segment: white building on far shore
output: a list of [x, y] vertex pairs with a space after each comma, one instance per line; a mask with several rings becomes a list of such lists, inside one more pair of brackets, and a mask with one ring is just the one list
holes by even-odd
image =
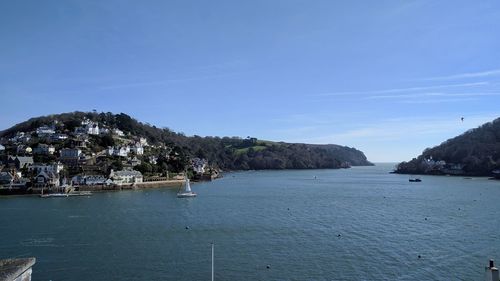
[[39, 137], [46, 136], [50, 135], [55, 134], [55, 129], [52, 127], [47, 126], [43, 126], [36, 129], [36, 133], [37, 133]]
[[133, 184], [138, 183], [142, 183], [143, 181], [143, 177], [140, 171], [130, 170], [115, 171], [111, 170], [111, 172], [109, 176], [110, 179], [112, 179], [114, 184], [119, 185]]
[[124, 132], [116, 128], [112, 130], [112, 132], [113, 134], [121, 137], [124, 136]]
[[139, 143], [137, 143], [130, 147], [130, 150], [136, 154], [137, 155], [143, 155], [144, 153], [144, 149], [141, 143], [137, 142]]
[[62, 163], [58, 162], [57, 163], [51, 164], [44, 164], [36, 163], [32, 165], [27, 169], [30, 171], [34, 171], [38, 173], [43, 172], [41, 171], [48, 172], [49, 172], [57, 174], [61, 172], [64, 168], [64, 166]]
[[124, 146], [120, 147], [108, 147], [107, 152], [108, 155], [111, 156], [116, 156], [127, 157], [130, 152], [130, 147], [128, 146]]

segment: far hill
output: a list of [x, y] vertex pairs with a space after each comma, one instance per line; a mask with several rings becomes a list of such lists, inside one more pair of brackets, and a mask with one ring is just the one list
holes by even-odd
[[[142, 123], [123, 113], [118, 114], [89, 112], [74, 112], [33, 118], [0, 132], [0, 136], [4, 142], [20, 132], [33, 132], [42, 126], [57, 126], [57, 131], [71, 135], [80, 125], [83, 120], [90, 120], [109, 129], [115, 128], [123, 131], [126, 137], [142, 137], [147, 139], [148, 143], [153, 145], [153, 149], [167, 148], [180, 158], [184, 157], [187, 159], [196, 157], [207, 159], [210, 164], [222, 170], [275, 169], [305, 169], [328, 168], [339, 168], [351, 166], [372, 165], [361, 151], [349, 147], [331, 144], [320, 145], [263, 141], [255, 138], [186, 136], [181, 133], [174, 132], [167, 128], [158, 128], [153, 125]], [[92, 136], [90, 147], [97, 152], [115, 143], [112, 138], [102, 134], [98, 136]]]
[[395, 173], [419, 174], [444, 174], [459, 175], [482, 176], [488, 176], [492, 175], [492, 171], [500, 169], [500, 117], [493, 121], [485, 124], [475, 129], [470, 130], [461, 135], [446, 141], [436, 147], [425, 149], [421, 155], [408, 162], [403, 162], [397, 165]]

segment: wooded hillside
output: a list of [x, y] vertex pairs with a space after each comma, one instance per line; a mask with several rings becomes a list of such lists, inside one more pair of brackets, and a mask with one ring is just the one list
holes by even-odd
[[445, 175], [447, 170], [456, 170], [461, 169], [462, 173], [457, 172], [457, 174], [482, 176], [490, 176], [492, 171], [500, 168], [500, 117], [493, 121], [485, 124], [475, 129], [470, 130], [461, 135], [454, 138], [450, 139], [435, 147], [424, 150], [421, 155], [408, 162], [402, 162], [397, 167], [396, 172], [403, 173], [439, 173], [440, 169], [430, 169], [426, 160], [432, 159], [433, 162], [442, 161], [447, 162], [441, 170]]
[[153, 125], [142, 123], [124, 113], [119, 114], [88, 112], [73, 112], [33, 118], [0, 132], [0, 137], [8, 138], [19, 132], [25, 132], [32, 131], [41, 126], [51, 124], [57, 121], [59, 127], [69, 132], [80, 125], [82, 120], [88, 119], [110, 127], [115, 127], [130, 135], [145, 137], [150, 144], [162, 144], [177, 150], [181, 154], [191, 157], [205, 158], [213, 165], [225, 170], [272, 169], [302, 169], [325, 168], [339, 168], [349, 165], [355, 166], [364, 165], [372, 165], [361, 151], [348, 147], [330, 144], [326, 145], [318, 145], [276, 142], [264, 141], [254, 138], [186, 136], [181, 133], [174, 132], [167, 128], [158, 128]]

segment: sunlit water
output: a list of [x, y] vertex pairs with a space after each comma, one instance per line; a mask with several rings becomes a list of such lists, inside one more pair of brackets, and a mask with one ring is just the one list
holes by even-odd
[[210, 280], [210, 242], [215, 241], [215, 280], [482, 280], [484, 267], [491, 257], [500, 262], [500, 182], [475, 178], [423, 176], [421, 183], [410, 183], [405, 175], [388, 174], [393, 165], [380, 164], [375, 167], [358, 167], [342, 170], [258, 171], [228, 173], [223, 179], [191, 186], [199, 195], [194, 199], [176, 199], [176, 189], [164, 188], [136, 191], [100, 193], [90, 197], [58, 198], [0, 197], [0, 258], [36, 256], [33, 280]]

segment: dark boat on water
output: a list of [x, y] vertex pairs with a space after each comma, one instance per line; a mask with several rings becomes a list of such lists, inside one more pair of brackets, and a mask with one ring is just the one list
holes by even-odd
[[418, 178], [411, 178], [410, 177], [409, 182], [421, 182], [422, 180]]

